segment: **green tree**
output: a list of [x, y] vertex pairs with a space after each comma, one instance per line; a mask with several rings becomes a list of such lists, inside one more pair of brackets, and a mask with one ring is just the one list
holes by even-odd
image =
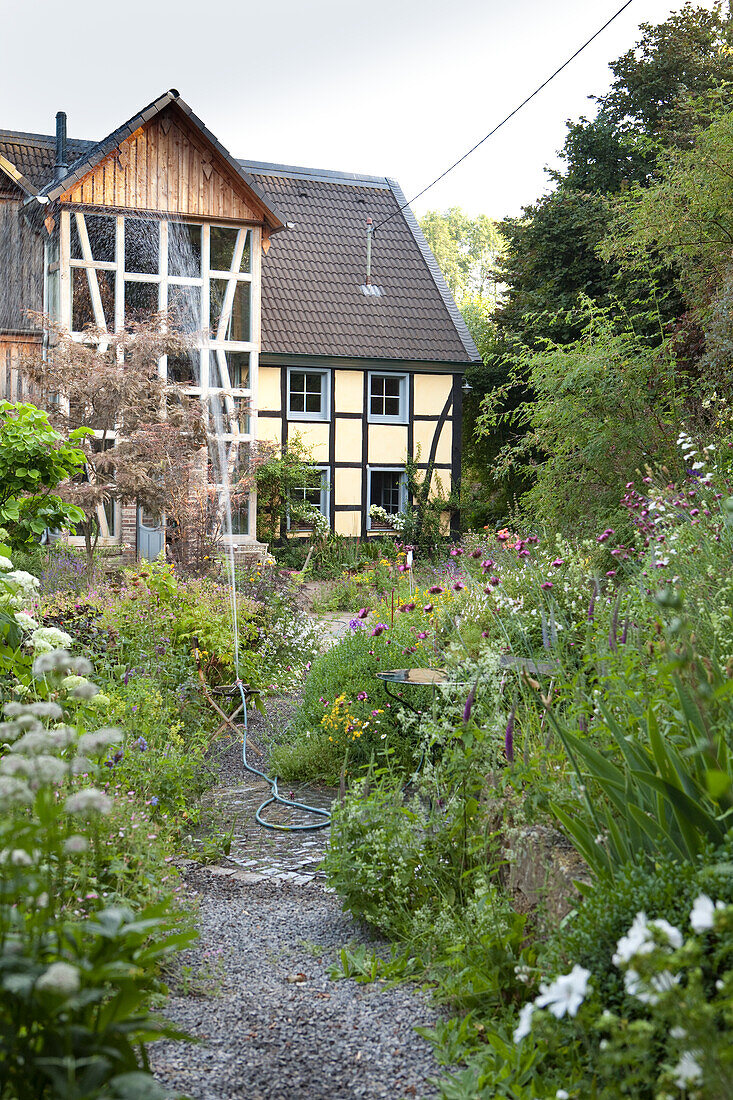
[[85, 518], [81, 509], [61, 499], [53, 490], [80, 472], [86, 460], [80, 445], [87, 433], [87, 429], [77, 429], [64, 439], [50, 424], [46, 413], [29, 404], [2, 402], [0, 406], [0, 523], [7, 527], [12, 547], [17, 548], [39, 538], [46, 529], [73, 528]]
[[[617, 319], [586, 300], [586, 325], [579, 339], [569, 344], [548, 343], [539, 351], [525, 351], [509, 380], [493, 394], [493, 404], [479, 420], [478, 433], [492, 433], [497, 424], [509, 435], [495, 462], [498, 476], [514, 476], [530, 468], [535, 480], [522, 499], [522, 508], [532, 520], [587, 532], [588, 524], [607, 523], [618, 509], [623, 485], [647, 466], [665, 462], [671, 471], [678, 462], [676, 440], [680, 425], [680, 409], [674, 383], [676, 366], [672, 346], [666, 340], [656, 349], [629, 327], [619, 333]], [[518, 392], [519, 400], [507, 400], [513, 390]]]
[[453, 207], [443, 212], [429, 210], [420, 220], [420, 225], [454, 297], [462, 308], [465, 301], [487, 298], [494, 304], [496, 299], [496, 260], [502, 249], [502, 240], [496, 222], [483, 213], [473, 219], [459, 207]]
[[294, 433], [282, 449], [273, 447], [266, 457], [261, 456], [261, 462], [255, 473], [255, 482], [257, 489], [257, 508], [258, 538], [273, 545], [279, 537], [282, 541], [287, 537], [288, 519], [309, 520], [312, 509], [302, 495], [298, 496], [297, 490], [320, 485], [321, 472], [313, 468], [312, 453], [298, 433]]

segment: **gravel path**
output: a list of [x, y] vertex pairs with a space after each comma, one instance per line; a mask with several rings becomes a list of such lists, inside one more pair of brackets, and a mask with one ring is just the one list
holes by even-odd
[[[407, 985], [386, 989], [382, 985], [330, 980], [328, 970], [345, 943], [370, 941], [370, 932], [343, 914], [337, 897], [327, 889], [317, 866], [327, 841], [327, 829], [314, 834], [272, 834], [252, 824], [253, 810], [264, 797], [265, 787], [244, 773], [237, 761], [238, 745], [221, 752], [221, 784], [214, 796], [222, 808], [222, 826], [235, 825], [230, 859], [217, 868], [187, 864], [183, 872], [199, 912], [200, 941], [182, 955], [165, 1015], [201, 1042], [196, 1045], [161, 1042], [151, 1047], [151, 1062], [159, 1080], [192, 1100], [397, 1100], [437, 1096], [427, 1078], [441, 1074], [428, 1043], [414, 1032], [414, 1025], [433, 1026], [439, 1016], [423, 992]], [[288, 706], [283, 701], [271, 708], [267, 724], [271, 731], [281, 727]], [[296, 795], [327, 805], [328, 791], [297, 788]], [[255, 721], [251, 727], [254, 738], [269, 731]]]

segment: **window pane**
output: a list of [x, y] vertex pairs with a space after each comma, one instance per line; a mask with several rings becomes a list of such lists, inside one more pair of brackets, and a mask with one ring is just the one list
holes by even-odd
[[390, 377], [386, 377], [382, 379], [383, 385], [383, 391], [386, 396], [395, 396], [399, 398], [400, 392], [400, 381], [398, 378]]
[[176, 222], [170, 222], [169, 226], [168, 243], [168, 267], [169, 275], [192, 278], [201, 276], [201, 248], [202, 226]]
[[86, 270], [75, 268], [71, 270], [72, 282], [72, 318], [71, 325], [72, 331], [79, 332], [83, 331], [86, 326], [94, 324], [94, 316], [91, 302], [91, 298]]
[[384, 400], [384, 415], [398, 417], [400, 414], [400, 402], [398, 397], [386, 397]]
[[110, 331], [114, 331], [115, 325], [115, 292], [116, 276], [114, 272], [108, 271], [96, 271], [96, 276], [99, 289], [106, 326]]
[[243, 499], [232, 502], [232, 535], [245, 535], [249, 534], [249, 506], [248, 497], [244, 496]]
[[[92, 260], [100, 262], [114, 262], [116, 253], [116, 219], [108, 216], [87, 214], [81, 216], [84, 218], [91, 249]], [[71, 227], [71, 259], [85, 259], [82, 253], [81, 242], [77, 227], [76, 216], [73, 212], [70, 217]]]
[[125, 270], [129, 272], [151, 274], [159, 274], [160, 232], [160, 223], [156, 220], [147, 220], [125, 217], [124, 229], [125, 233]]
[[134, 320], [140, 321], [147, 319], [152, 314], [158, 312], [158, 284], [125, 281], [125, 321]]
[[319, 413], [321, 410], [321, 397], [320, 392], [316, 394], [308, 392], [305, 396], [305, 408], [308, 413]]
[[290, 408], [291, 412], [305, 412], [305, 396], [303, 393], [291, 392], [290, 399]]
[[180, 385], [195, 386], [199, 385], [199, 369], [200, 363], [198, 351], [193, 351], [179, 356], [169, 356], [167, 364], [167, 375], [168, 379]]
[[210, 230], [210, 270], [230, 271], [232, 265], [238, 230], [231, 228], [212, 226]]
[[[209, 385], [214, 388], [248, 389], [249, 385], [249, 353], [225, 351], [211, 352], [210, 367], [210, 378]], [[225, 356], [228, 369], [228, 382], [226, 377], [222, 377], [219, 368], [219, 356]]]
[[391, 515], [399, 512], [400, 496], [400, 480], [401, 476], [398, 472], [388, 471], [372, 471], [371, 476], [370, 504], [378, 505]]
[[201, 318], [201, 301], [202, 291], [200, 287], [192, 286], [168, 285], [168, 310], [171, 316], [171, 324], [178, 331], [186, 333], [194, 333], [200, 331], [202, 327]]
[[249, 342], [251, 338], [250, 333], [250, 283], [236, 282], [231, 313], [228, 324], [224, 327], [220, 326], [225, 297], [229, 281], [220, 279], [211, 279], [210, 284], [210, 331], [213, 339], [237, 342]]

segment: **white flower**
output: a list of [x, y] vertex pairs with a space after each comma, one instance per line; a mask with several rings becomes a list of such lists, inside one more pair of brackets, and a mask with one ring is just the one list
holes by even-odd
[[29, 773], [29, 780], [32, 786], [60, 783], [67, 775], [69, 770], [68, 765], [57, 757], [49, 755], [40, 755], [30, 759], [31, 769]]
[[535, 1000], [536, 1007], [548, 1009], [558, 1019], [564, 1016], [566, 1012], [571, 1016], [575, 1016], [587, 993], [590, 971], [576, 964], [569, 974], [558, 977], [551, 984], [544, 983], [540, 984], [540, 994]]
[[27, 804], [31, 802], [33, 798], [32, 793], [26, 782], [21, 779], [14, 776], [0, 775], [0, 806], [4, 803], [15, 804]]
[[618, 941], [616, 953], [612, 957], [613, 964], [618, 967], [630, 961], [637, 955], [650, 953], [655, 947], [654, 931], [661, 932], [671, 947], [676, 949], [682, 946], [683, 940], [681, 932], [664, 919], [648, 921], [644, 912], [640, 911], [636, 916], [627, 934]]
[[95, 788], [85, 788], [67, 797], [64, 809], [69, 813], [88, 814], [98, 812], [105, 815], [110, 813], [113, 805], [112, 800], [103, 792]]
[[49, 673], [64, 671], [70, 667], [72, 660], [70, 653], [62, 648], [51, 652], [41, 654], [34, 659], [33, 666], [33, 674], [36, 678], [40, 678]]
[[34, 631], [30, 639], [30, 644], [37, 653], [49, 653], [60, 648], [67, 648], [72, 645], [72, 639], [70, 635], [63, 631], [55, 627], [41, 627]]
[[27, 632], [38, 629], [40, 624], [29, 614], [23, 611], [16, 611], [14, 614], [14, 618], [17, 625], [23, 630]]
[[10, 752], [23, 755], [39, 755], [60, 747], [66, 747], [63, 745], [59, 745], [50, 732], [44, 729], [35, 729], [26, 733], [11, 746]]
[[64, 844], [64, 850], [69, 854], [78, 854], [87, 852], [89, 845], [87, 838], [79, 834], [75, 834], [67, 838]]
[[678, 1088], [682, 1090], [687, 1089], [689, 1085], [702, 1083], [703, 1077], [703, 1072], [701, 1067], [691, 1052], [685, 1052], [681, 1057], [673, 1072], [675, 1074], [674, 1081]]
[[683, 1039], [687, 1037], [687, 1031], [683, 1028], [679, 1026], [675, 1026], [670, 1029], [670, 1036], [674, 1039], [679, 1040]]
[[628, 969], [623, 977], [627, 993], [645, 1004], [656, 1005], [660, 999], [660, 995], [673, 989], [680, 982], [680, 975], [674, 975], [669, 971], [664, 971], [643, 980], [636, 970]]
[[62, 717], [63, 713], [62, 709], [57, 703], [49, 701], [40, 701], [28, 705], [27, 709], [29, 713], [39, 718], [43, 718], [58, 719]]
[[720, 901], [714, 903], [710, 897], [704, 894], [702, 894], [695, 899], [690, 915], [690, 922], [693, 929], [696, 933], [700, 933], [712, 929], [714, 924], [714, 914], [716, 909], [725, 909], [725, 904]]
[[555, 1095], [557, 1100], [569, 1100], [570, 1094], [564, 1089], [558, 1089]]
[[7, 572], [13, 569], [13, 565], [11, 559], [3, 555], [0, 558], [0, 572]]
[[23, 849], [5, 849], [0, 854], [0, 864], [4, 864], [9, 863], [14, 866], [31, 866], [33, 861], [30, 855]]
[[57, 962], [52, 964], [36, 982], [36, 990], [47, 991], [66, 996], [74, 995], [80, 989], [80, 974], [77, 968], [65, 962]]
[[64, 678], [61, 683], [61, 687], [67, 690], [71, 697], [78, 700], [87, 700], [93, 698], [99, 691], [98, 687], [82, 676], [76, 675], [69, 675]]
[[531, 1032], [531, 1022], [535, 1007], [531, 1002], [524, 1005], [520, 1011], [518, 1025], [514, 1031], [513, 1036], [514, 1043], [518, 1043]]
[[70, 769], [72, 775], [81, 775], [94, 773], [98, 770], [96, 765], [87, 757], [82, 755], [78, 755], [72, 760]]
[[78, 749], [79, 753], [91, 756], [96, 756], [112, 745], [119, 744], [122, 739], [122, 730], [115, 728], [103, 728], [96, 731], [83, 734], [80, 738], [78, 744]]

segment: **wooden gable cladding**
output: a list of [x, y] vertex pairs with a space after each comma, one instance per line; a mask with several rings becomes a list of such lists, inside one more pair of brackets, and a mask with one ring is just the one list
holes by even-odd
[[149, 211], [196, 217], [260, 223], [264, 220], [263, 210], [256, 197], [220, 155], [175, 107], [171, 107], [137, 130], [99, 163], [81, 180], [61, 195], [61, 202]]

